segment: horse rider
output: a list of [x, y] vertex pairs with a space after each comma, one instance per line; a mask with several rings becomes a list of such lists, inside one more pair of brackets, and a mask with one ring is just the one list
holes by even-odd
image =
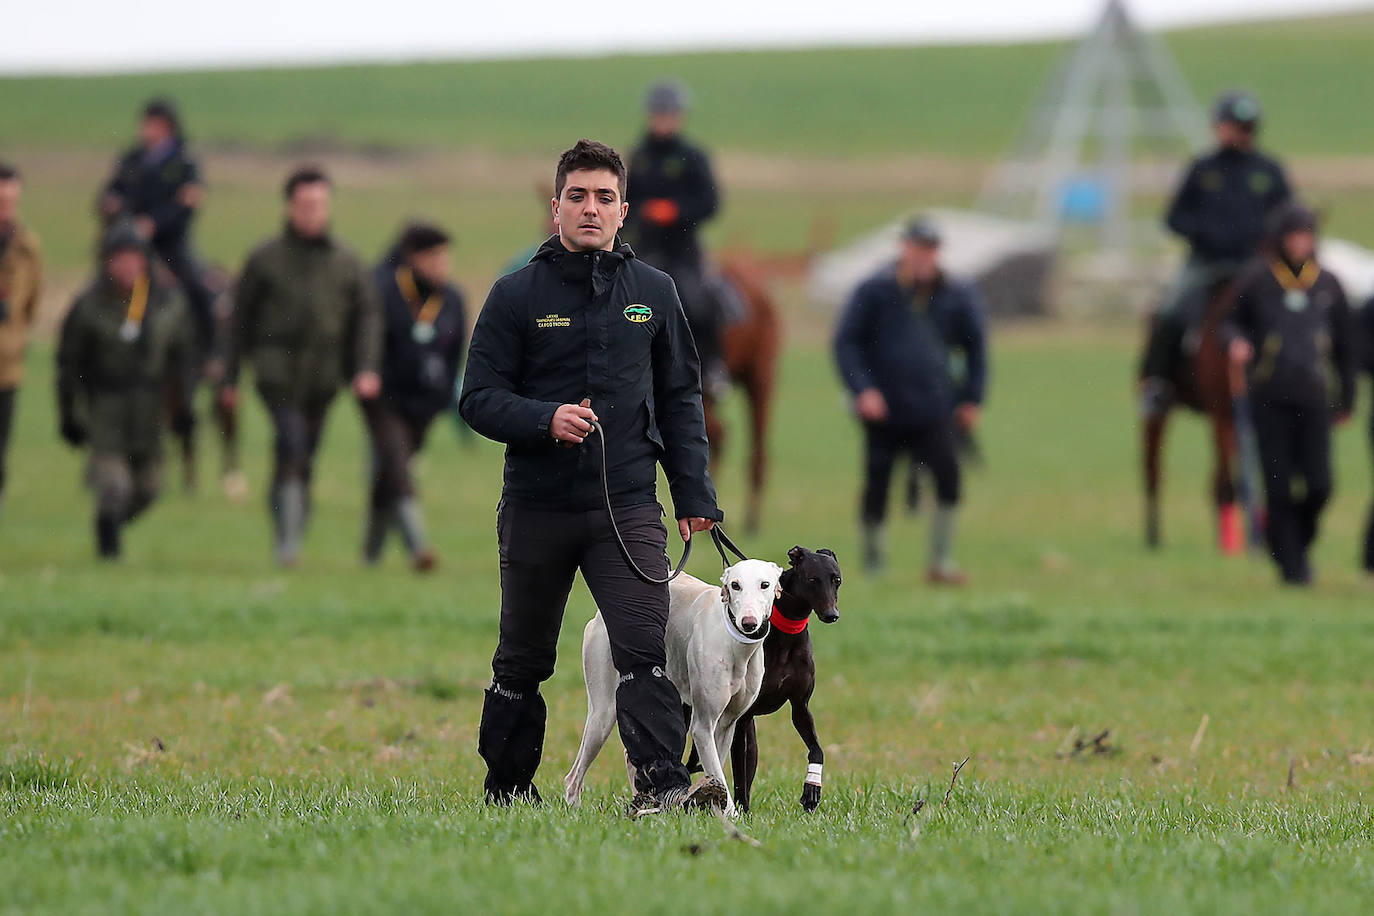
[[708, 393], [718, 388], [725, 378], [721, 348], [722, 312], [724, 305], [708, 283], [699, 232], [704, 223], [716, 214], [720, 200], [707, 153], [681, 135], [689, 100], [687, 89], [675, 81], [661, 81], [650, 88], [645, 99], [648, 122], [646, 134], [630, 155], [628, 199], [635, 202], [626, 221], [625, 235], [633, 244], [638, 258], [672, 276], [685, 310], [703, 370], [703, 382]]
[[[188, 150], [178, 109], [171, 99], [154, 97], [142, 108], [138, 142], [119, 157], [99, 199], [99, 211], [105, 225], [121, 217], [131, 219], [138, 233], [181, 285], [194, 333], [195, 351], [187, 361], [188, 384], [196, 385], [212, 350], [214, 333], [213, 294], [206, 283], [192, 245], [192, 225], [205, 195], [200, 165]], [[182, 421], [191, 421], [176, 431], [184, 440], [189, 454], [194, 434], [193, 414], [188, 412]]]
[[1166, 216], [1167, 228], [1187, 242], [1190, 252], [1173, 290], [1154, 316], [1141, 370], [1142, 410], [1148, 417], [1167, 407], [1173, 395], [1172, 384], [1188, 331], [1200, 321], [1210, 293], [1223, 283], [1232, 280], [1240, 268], [1260, 250], [1268, 216], [1291, 197], [1291, 188], [1281, 164], [1254, 148], [1261, 119], [1261, 106], [1250, 94], [1232, 91], [1219, 96], [1212, 113], [1216, 149], [1193, 160], [1174, 195]]
[[[980, 421], [988, 373], [984, 308], [974, 286], [946, 274], [940, 263], [941, 236], [930, 219], [917, 218], [904, 229], [898, 262], [881, 270], [858, 287], [841, 315], [832, 344], [842, 380], [853, 396], [856, 411], [865, 428], [866, 455], [861, 517], [865, 565], [876, 572], [884, 562], [883, 533], [892, 468], [898, 453], [906, 452], [929, 468], [936, 485], [937, 505], [932, 520], [927, 578], [931, 584], [961, 585], [967, 578], [953, 560], [955, 517], [961, 494], [960, 470], [956, 452], [956, 430], [972, 433]], [[964, 364], [957, 382], [951, 368], [952, 353]]]
[[[527, 266], [498, 280], [488, 296], [473, 333], [460, 404], [462, 415], [477, 433], [506, 444], [504, 483], [497, 519], [501, 587], [500, 634], [479, 725], [478, 750], [488, 767], [484, 791], [489, 804], [539, 800], [533, 780], [541, 759], [547, 716], [539, 685], [553, 675], [558, 639], [568, 594], [579, 569], [605, 619], [619, 679], [616, 700], [619, 731], [636, 781], [632, 815], [687, 806], [726, 805], [725, 787], [708, 780], [693, 787], [682, 760], [687, 733], [679, 694], [664, 673], [669, 588], [637, 577], [617, 546], [617, 529], [633, 562], [653, 577], [667, 577], [666, 533], [655, 491], [659, 463], [668, 477], [679, 535], [685, 540], [722, 518], [710, 476], [699, 367], [686, 319], [670, 278], [639, 260], [617, 235], [626, 215], [626, 169], [619, 155], [606, 145], [583, 139], [561, 155], [555, 174], [553, 210], [558, 228]], [[597, 421], [605, 435], [587, 443]]]
[[281, 566], [296, 566], [310, 512], [310, 483], [328, 409], [340, 389], [349, 384], [360, 402], [369, 402], [380, 394], [381, 314], [372, 277], [354, 251], [331, 233], [332, 183], [325, 171], [307, 164], [291, 172], [284, 185], [286, 220], [281, 233], [259, 245], [248, 257], [236, 288], [220, 400], [226, 411], [237, 407], [239, 366], [245, 358], [253, 361], [256, 387], [274, 425], [274, 468], [268, 502], [275, 528], [274, 558]]
[[364, 561], [377, 564], [389, 529], [396, 526], [416, 572], [429, 572], [436, 564], [436, 555], [430, 545], [411, 470], [413, 459], [423, 446], [429, 427], [436, 416], [452, 407], [467, 327], [462, 293], [451, 283], [451, 238], [444, 229], [424, 222], [407, 225], [385, 259], [375, 270], [374, 279], [381, 300], [383, 333], [381, 397], [363, 403], [363, 413], [370, 433], [373, 461], [368, 518], [364, 535]]
[[1233, 365], [1246, 368], [1266, 493], [1268, 545], [1285, 584], [1306, 585], [1313, 578], [1307, 554], [1317, 534], [1320, 515], [1332, 492], [1331, 426], [1348, 420], [1355, 396], [1356, 328], [1341, 284], [1317, 262], [1315, 214], [1296, 202], [1288, 202], [1273, 215], [1265, 252], [1240, 271], [1232, 291], [1233, 302], [1220, 331]]
[[9, 163], [0, 162], [0, 513], [3, 509], [6, 480], [6, 460], [19, 387], [23, 378], [24, 361], [30, 330], [37, 316], [42, 285], [42, 250], [37, 235], [18, 218], [18, 207], [22, 192], [22, 181], [19, 171]]
[[101, 235], [99, 277], [76, 298], [61, 327], [57, 356], [57, 388], [61, 436], [74, 448], [89, 446], [87, 480], [96, 500], [95, 528], [98, 556], [111, 561], [120, 557], [122, 528], [153, 504], [160, 490], [162, 424], [169, 393], [173, 396], [176, 418], [187, 412], [184, 364], [190, 353], [190, 333], [181, 292], [150, 268], [146, 239], [128, 219], [113, 222]]

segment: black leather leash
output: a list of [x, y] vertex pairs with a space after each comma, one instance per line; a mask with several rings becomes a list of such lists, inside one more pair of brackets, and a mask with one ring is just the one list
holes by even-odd
[[[692, 541], [690, 536], [684, 543], [683, 553], [672, 573], [665, 578], [655, 577], [644, 572], [636, 563], [630, 553], [617, 524], [611, 502], [608, 474], [608, 459], [605, 434], [599, 422], [592, 421], [591, 426], [600, 440], [602, 456], [601, 465], [601, 478], [605, 505], [613, 532], [623, 557], [635, 575], [647, 583], [657, 585], [668, 584], [681, 574], [691, 554]], [[718, 523], [710, 529], [712, 541], [721, 557], [723, 568], [731, 564], [726, 553], [727, 549], [742, 560], [750, 559], [734, 544]]]

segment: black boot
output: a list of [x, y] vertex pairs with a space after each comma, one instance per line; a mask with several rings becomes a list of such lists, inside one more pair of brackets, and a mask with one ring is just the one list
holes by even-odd
[[686, 727], [682, 711], [682, 701], [676, 689], [659, 666], [642, 666], [622, 672], [617, 690], [617, 722], [620, 736], [630, 763], [635, 769], [635, 788], [637, 792], [658, 795], [690, 784], [690, 776], [682, 761], [686, 740]]
[[113, 561], [119, 559], [121, 552], [120, 521], [113, 516], [101, 514], [97, 516], [95, 524], [98, 556], [103, 560]]
[[494, 680], [486, 692], [479, 730], [479, 753], [489, 768], [484, 784], [485, 796], [489, 804], [506, 805], [518, 799], [538, 803], [541, 799], [532, 781], [541, 759], [547, 711], [545, 703], [536, 686], [504, 685]]

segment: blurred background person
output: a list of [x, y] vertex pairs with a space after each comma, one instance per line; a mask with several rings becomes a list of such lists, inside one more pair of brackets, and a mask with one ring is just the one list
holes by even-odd
[[550, 201], [554, 196], [552, 186], [541, 184], [536, 188], [540, 214], [544, 217], [539, 238], [523, 248], [504, 264], [498, 275], [503, 276], [513, 273], [527, 265], [546, 241], [558, 233], [556, 222], [551, 214]]
[[0, 518], [3, 518], [6, 482], [6, 462], [16, 406], [18, 389], [22, 381], [29, 331], [37, 315], [42, 283], [42, 253], [38, 237], [18, 219], [18, 207], [22, 192], [22, 179], [16, 167], [0, 161]]
[[435, 225], [416, 223], [406, 227], [374, 274], [381, 303], [383, 331], [381, 396], [362, 402], [372, 446], [372, 476], [363, 552], [367, 564], [379, 562], [387, 534], [393, 526], [398, 530], [415, 569], [424, 573], [436, 565], [410, 468], [435, 417], [453, 406], [466, 333], [465, 303], [459, 291], [451, 282], [451, 239], [447, 232]]
[[1355, 328], [1341, 283], [1316, 261], [1316, 215], [1296, 202], [1288, 202], [1273, 216], [1266, 253], [1250, 263], [1236, 280], [1233, 305], [1222, 331], [1232, 363], [1247, 370], [1256, 438], [1262, 463], [1267, 510], [1267, 541], [1285, 584], [1306, 585], [1313, 579], [1307, 554], [1317, 534], [1320, 516], [1332, 493], [1331, 425], [1348, 420], [1355, 396]]
[[120, 219], [105, 229], [99, 246], [100, 264], [97, 280], [77, 297], [62, 325], [57, 352], [57, 389], [61, 436], [73, 447], [89, 446], [87, 481], [96, 499], [95, 527], [98, 556], [111, 561], [121, 556], [121, 529], [153, 504], [160, 490], [162, 471], [161, 432], [166, 403], [171, 394], [176, 418], [186, 416], [184, 369], [190, 343], [185, 306], [179, 289], [158, 279], [150, 268], [145, 239], [131, 221]]
[[1141, 369], [1142, 412], [1148, 416], [1167, 408], [1173, 395], [1172, 383], [1187, 333], [1201, 318], [1211, 291], [1234, 278], [1242, 266], [1259, 251], [1269, 216], [1293, 194], [1281, 164], [1254, 148], [1262, 114], [1258, 100], [1245, 92], [1229, 92], [1218, 98], [1213, 109], [1214, 150], [1193, 160], [1177, 188], [1166, 215], [1166, 227], [1188, 244], [1189, 254], [1171, 293], [1155, 314]]
[[[988, 370], [984, 310], [974, 286], [946, 275], [940, 265], [940, 234], [930, 219], [913, 220], [904, 230], [898, 260], [860, 285], [840, 316], [832, 345], [842, 380], [855, 399], [855, 409], [864, 426], [866, 451], [861, 516], [864, 562], [869, 571], [878, 572], [884, 561], [883, 533], [892, 471], [897, 455], [905, 452], [928, 468], [934, 480], [937, 500], [931, 526], [927, 580], [933, 584], [962, 585], [968, 578], [952, 559], [956, 512], [961, 496], [960, 470], [956, 453], [955, 426], [971, 433], [979, 423]], [[958, 351], [966, 366], [958, 385], [951, 374], [951, 351]]]
[[[105, 226], [120, 218], [129, 218], [140, 235], [150, 245], [151, 253], [164, 264], [182, 287], [194, 333], [194, 350], [186, 364], [192, 390], [198, 386], [214, 342], [213, 294], [207, 285], [192, 242], [192, 225], [205, 195], [199, 163], [188, 150], [178, 109], [170, 98], [155, 98], [147, 102], [141, 112], [138, 142], [118, 159], [98, 204]], [[187, 487], [194, 485], [194, 420], [177, 431], [182, 442]]]
[[252, 361], [256, 387], [274, 426], [274, 464], [269, 506], [275, 529], [275, 558], [283, 567], [296, 565], [310, 511], [310, 480], [328, 409], [339, 389], [350, 382], [359, 401], [368, 402], [380, 394], [381, 317], [372, 278], [352, 249], [334, 238], [330, 230], [332, 187], [328, 174], [315, 166], [294, 169], [285, 182], [286, 224], [279, 235], [259, 245], [248, 257], [235, 291], [225, 374], [219, 396], [224, 409], [234, 409], [238, 402], [237, 384], [242, 360]]
[[631, 205], [624, 232], [639, 258], [672, 276], [685, 309], [702, 366], [703, 384], [709, 390], [718, 390], [726, 383], [721, 348], [721, 307], [707, 287], [699, 233], [702, 225], [716, 214], [720, 202], [709, 158], [704, 150], [683, 138], [682, 131], [689, 99], [685, 86], [669, 79], [652, 85], [646, 96], [647, 132], [630, 154], [627, 199]]
[[[1374, 378], [1374, 296], [1370, 297], [1357, 314], [1359, 353], [1363, 369]], [[1372, 501], [1365, 529], [1362, 560], [1363, 569], [1368, 579], [1374, 584], [1374, 503]], [[1371, 444], [1374, 444], [1374, 406], [1372, 406], [1369, 417], [1369, 431]]]

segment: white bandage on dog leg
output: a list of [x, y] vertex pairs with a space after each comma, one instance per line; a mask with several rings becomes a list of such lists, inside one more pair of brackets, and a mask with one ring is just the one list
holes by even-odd
[[804, 784], [822, 787], [822, 776], [823, 764], [808, 764], [806, 778], [805, 776]]

